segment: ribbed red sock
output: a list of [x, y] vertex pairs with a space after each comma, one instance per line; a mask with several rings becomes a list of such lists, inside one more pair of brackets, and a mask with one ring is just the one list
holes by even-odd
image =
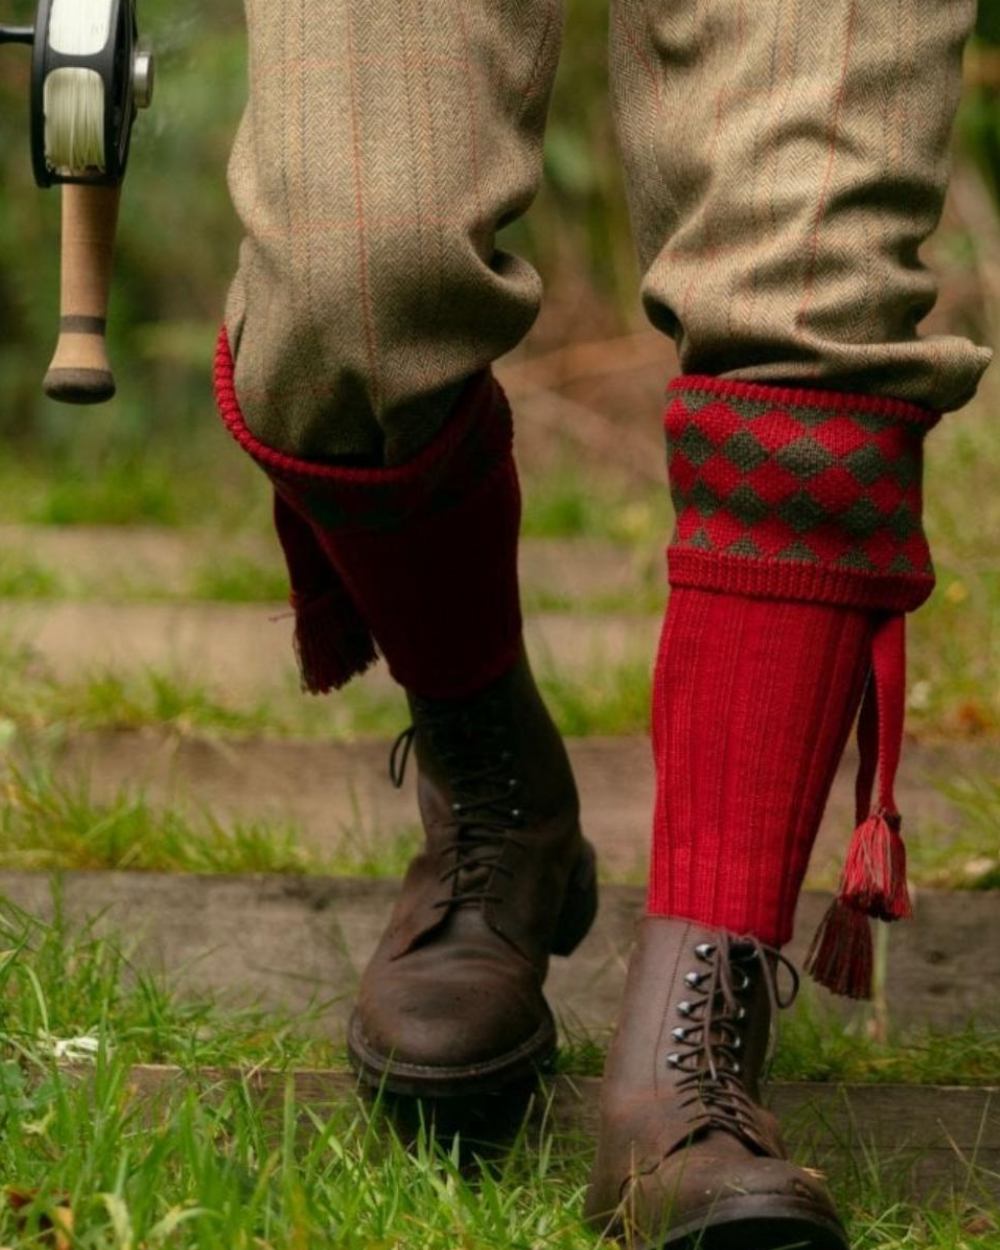
[[933, 571], [922, 523], [922, 445], [938, 414], [895, 399], [733, 382], [709, 377], [682, 377], [672, 383], [665, 421], [677, 525], [668, 555], [672, 590], [656, 671], [653, 722], [658, 784], [649, 903], [652, 913], [688, 917], [782, 945], [791, 937], [795, 905], [829, 790], [853, 717], [864, 695], [859, 734], [862, 760], [857, 789], [857, 825], [835, 900], [813, 944], [806, 966], [825, 986], [860, 998], [868, 993], [873, 958], [869, 917], [895, 921], [910, 915], [900, 817], [892, 790], [903, 730], [905, 648], [903, 615], [924, 601], [933, 587]]
[[670, 600], [658, 655], [653, 704], [654, 753], [658, 780], [648, 906], [651, 914], [682, 917], [752, 935], [778, 947], [790, 940], [796, 902], [835, 772], [860, 702], [869, 668], [872, 628], [869, 614], [853, 609], [759, 599], [691, 589], [675, 589]]

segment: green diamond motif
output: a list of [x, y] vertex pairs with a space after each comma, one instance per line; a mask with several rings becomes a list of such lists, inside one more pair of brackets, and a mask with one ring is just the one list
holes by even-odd
[[778, 559], [786, 561], [814, 563], [820, 562], [817, 555], [808, 545], [800, 541], [791, 544], [780, 552]]
[[885, 523], [887, 529], [898, 541], [903, 542], [912, 537], [920, 528], [918, 520], [905, 503], [901, 503], [893, 512]]
[[922, 477], [922, 466], [920, 457], [912, 454], [905, 454], [888, 464], [887, 471], [890, 477], [902, 487], [908, 489], [919, 485]]
[[711, 456], [715, 452], [715, 447], [709, 438], [695, 424], [689, 424], [680, 436], [673, 441], [674, 448], [679, 451], [696, 467], [701, 467]]
[[805, 491], [801, 491], [782, 502], [777, 510], [781, 519], [800, 535], [816, 528], [827, 516], [826, 509]]
[[877, 446], [868, 443], [852, 452], [844, 459], [845, 466], [860, 483], [866, 486], [870, 486], [884, 476], [887, 467], [885, 459]]
[[912, 563], [904, 553], [900, 552], [893, 559], [889, 567], [889, 573], [907, 575], [912, 574], [916, 571]]
[[890, 418], [878, 413], [856, 410], [849, 414], [852, 423], [868, 434], [879, 434], [894, 424], [895, 418]]
[[786, 446], [776, 453], [775, 459], [784, 468], [802, 480], [806, 480], [827, 469], [835, 463], [835, 457], [815, 439], [810, 436], [805, 436]]
[[720, 507], [718, 498], [714, 491], [703, 481], [697, 481], [693, 487], [688, 498], [688, 504], [703, 516], [708, 517], [714, 516], [718, 512]]
[[748, 484], [743, 483], [727, 497], [726, 504], [727, 511], [737, 519], [750, 526], [757, 524], [769, 515], [771, 509]]
[[699, 550], [710, 551], [714, 549], [714, 545], [707, 531], [704, 527], [699, 527], [688, 541], [688, 546]]
[[874, 563], [862, 550], [852, 550], [843, 554], [837, 561], [838, 566], [847, 569], [868, 572], [876, 571]]
[[721, 449], [726, 458], [737, 467], [745, 472], [749, 472], [763, 464], [768, 460], [768, 454], [766, 450], [753, 435], [746, 431], [741, 431], [732, 435], [726, 440]]
[[762, 553], [756, 544], [748, 537], [744, 536], [730, 545], [727, 549], [727, 554], [741, 556], [751, 558], [760, 558]]
[[845, 531], [855, 537], [867, 537], [874, 533], [878, 527], [885, 522], [882, 514], [870, 498], [864, 496], [851, 505], [847, 510], [840, 514], [839, 521]]

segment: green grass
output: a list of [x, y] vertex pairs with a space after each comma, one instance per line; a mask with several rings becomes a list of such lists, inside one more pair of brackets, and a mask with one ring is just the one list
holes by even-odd
[[207, 685], [172, 673], [153, 670], [119, 673], [105, 669], [86, 672], [60, 682], [36, 660], [29, 648], [0, 643], [0, 726], [6, 721], [8, 733], [70, 732], [75, 730], [160, 728], [183, 735], [274, 736], [343, 739], [393, 736], [406, 726], [407, 716], [402, 695], [358, 683], [328, 699], [306, 698], [290, 683], [286, 697], [267, 700], [227, 695]]
[[208, 601], [281, 603], [286, 601], [289, 593], [288, 575], [281, 563], [266, 564], [253, 559], [227, 556], [221, 551], [218, 558], [206, 563], [196, 570], [190, 594], [182, 597]]
[[241, 531], [270, 532], [270, 500], [266, 480], [256, 467], [232, 445], [211, 413], [210, 390], [204, 396], [204, 421], [196, 431], [175, 444], [142, 431], [127, 436], [107, 410], [91, 416], [86, 433], [47, 455], [32, 447], [0, 446], [0, 522], [52, 526], [85, 525], [121, 527], [136, 525], [176, 528], [205, 527], [222, 532]]
[[543, 668], [539, 675], [539, 685], [560, 731], [567, 736], [643, 734], [649, 727], [651, 691], [652, 661], [625, 662], [613, 665], [594, 664], [571, 680], [561, 678]]
[[[334, 1110], [298, 1104], [290, 1083], [278, 1105], [265, 1106], [238, 1077], [209, 1089], [180, 1081], [152, 1105], [137, 1101], [127, 1074], [135, 1062], [173, 1063], [189, 1070], [210, 1066], [288, 1070], [294, 1067], [340, 1065], [340, 1053], [316, 1035], [317, 1013], [300, 1020], [221, 1008], [208, 1001], [183, 1003], [159, 982], [134, 969], [113, 942], [86, 931], [71, 935], [61, 921], [44, 927], [8, 906], [0, 908], [0, 1168], [5, 1185], [34, 1197], [20, 1217], [0, 1203], [0, 1243], [23, 1250], [41, 1244], [45, 1215], [60, 1207], [73, 1211], [74, 1246], [129, 1250], [139, 1247], [289, 1249], [333, 1245], [366, 1250], [597, 1250], [597, 1238], [580, 1221], [591, 1144], [574, 1135], [555, 1136], [544, 1127], [524, 1127], [505, 1148], [480, 1156], [426, 1129], [405, 1143], [380, 1111], [348, 1101]], [[842, 1209], [850, 1221], [854, 1250], [993, 1250], [1000, 1212], [980, 1197], [975, 1173], [970, 1172], [967, 1191], [929, 1206], [900, 1201], [905, 1163], [861, 1154], [853, 1171], [836, 1178]], [[94, 1038], [99, 1047], [88, 1078], [70, 1077], [53, 1060], [58, 1040]]]
[[0, 867], [19, 870], [119, 870], [212, 873], [320, 873], [331, 867], [299, 846], [295, 829], [236, 822], [225, 827], [207, 813], [198, 820], [171, 809], [153, 809], [141, 796], [122, 794], [108, 803], [96, 803], [82, 786], [61, 785], [42, 772], [27, 773], [12, 768], [4, 777], [0, 791]]
[[[401, 876], [421, 840], [414, 808], [414, 825], [389, 835], [367, 828], [361, 813], [338, 829], [331, 827], [326, 850], [312, 849], [294, 825], [266, 820], [220, 820], [208, 810], [153, 802], [138, 787], [127, 787], [108, 799], [95, 800], [84, 781], [59, 779], [44, 763], [48, 752], [45, 742], [27, 741], [13, 754], [16, 739], [0, 740], [0, 764], [7, 749], [10, 761], [28, 759], [31, 764], [9, 762], [0, 775], [0, 868], [31, 870], [121, 870], [210, 873], [258, 872], [393, 878]], [[949, 837], [934, 828], [908, 838], [910, 880], [917, 886], [981, 890], [1000, 888], [1000, 785], [990, 777], [969, 778], [948, 789], [965, 819]], [[638, 855], [637, 869], [624, 883], [643, 884], [645, 857]], [[836, 884], [809, 880], [812, 886]]]
[[[781, 1014], [779, 1022], [779, 1042], [770, 1075], [773, 1080], [843, 1084], [893, 1084], [969, 1086], [996, 1085], [1000, 1076], [1000, 1030], [969, 1024], [963, 1031], [945, 1032], [930, 1028], [886, 1029], [887, 1037], [880, 1039], [874, 1026], [875, 1007], [859, 1003], [847, 1019], [821, 1001], [812, 982], [805, 977], [795, 1008]], [[558, 1070], [571, 1075], [600, 1076], [604, 1066], [607, 1039], [595, 1037], [564, 1021], [564, 1042], [558, 1061]]]
[[1000, 889], [1000, 778], [969, 775], [939, 787], [957, 808], [962, 819], [954, 831], [939, 831], [934, 835], [918, 839], [910, 851], [910, 875], [927, 885], [955, 888]]
[[89, 577], [73, 569], [63, 570], [36, 558], [13, 551], [0, 552], [0, 600], [65, 600], [103, 602], [176, 602], [284, 603], [288, 595], [287, 574], [278, 561], [268, 563], [247, 557], [230, 555], [220, 549], [216, 557], [194, 566], [187, 584], [170, 587], [149, 579], [140, 568], [126, 578], [112, 577], [94, 571]]
[[996, 1084], [1000, 1076], [1000, 1032], [970, 1026], [961, 1032], [946, 1033], [929, 1029], [916, 1031], [881, 1043], [868, 1033], [866, 1013], [861, 1010], [853, 1027], [845, 1028], [843, 1023], [819, 1007], [807, 989], [798, 1009], [788, 1015], [782, 1025], [781, 1040], [772, 1073], [775, 1079], [844, 1083], [887, 1083], [961, 1085]]
[[628, 490], [615, 477], [596, 470], [586, 463], [568, 461], [539, 473], [526, 470], [523, 485], [524, 502], [522, 532], [526, 538], [579, 538], [602, 539], [629, 546], [662, 545], [670, 531], [672, 515], [664, 468], [664, 487], [660, 489], [646, 485]]
[[[183, 1067], [344, 1068], [343, 1049], [324, 1036], [321, 1023], [325, 1005], [321, 1000], [302, 1016], [251, 1007], [237, 1008], [206, 997], [179, 995], [165, 978], [138, 968], [122, 938], [93, 926], [71, 927], [63, 914], [59, 878], [53, 877], [54, 918], [51, 924], [41, 923], [0, 897], [0, 1045], [15, 1053], [42, 1058], [54, 1038], [98, 1037], [107, 1049], [130, 1064], [171, 1064]], [[830, 1083], [993, 1085], [1000, 1070], [1000, 1032], [969, 1026], [964, 1032], [948, 1034], [918, 1029], [878, 1042], [869, 1035], [867, 1010], [860, 1007], [849, 1025], [819, 1004], [808, 982], [795, 1009], [782, 1015], [779, 1047], [772, 1072], [773, 1079]], [[606, 1040], [581, 1033], [568, 1023], [558, 1070], [576, 1076], [599, 1076], [603, 1069]]]
[[400, 877], [422, 838], [416, 827], [398, 832], [391, 840], [376, 838], [359, 826], [333, 830], [332, 846], [323, 854], [307, 846], [294, 826], [268, 822], [220, 822], [208, 810], [193, 813], [151, 804], [138, 790], [125, 790], [105, 803], [92, 799], [85, 784], [60, 783], [44, 770], [9, 767], [0, 777], [0, 869], [30, 871], [53, 870], [107, 870], [219, 874], [246, 873]]
[[[305, 698], [291, 685], [284, 697], [240, 698], [174, 674], [152, 670], [127, 675], [101, 669], [59, 681], [34, 660], [30, 649], [0, 644], [0, 719], [18, 731], [163, 728], [185, 733], [345, 739], [395, 736], [408, 722], [403, 695], [360, 681], [325, 699]], [[643, 733], [648, 725], [650, 675], [645, 661], [606, 665], [596, 661], [572, 679], [558, 678], [547, 663], [539, 664], [539, 679], [561, 732], [570, 735]]]

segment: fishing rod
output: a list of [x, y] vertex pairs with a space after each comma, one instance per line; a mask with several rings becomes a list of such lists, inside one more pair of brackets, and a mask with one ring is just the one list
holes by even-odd
[[139, 39], [135, 0], [39, 0], [34, 26], [0, 26], [0, 43], [33, 47], [30, 89], [30, 143], [35, 182], [42, 188], [61, 186], [62, 212], [60, 329], [56, 350], [42, 385], [47, 395], [62, 402], [84, 404], [103, 402], [115, 394], [115, 382], [106, 345], [107, 314], [121, 189], [128, 161], [136, 112], [151, 105], [154, 83], [153, 53]]

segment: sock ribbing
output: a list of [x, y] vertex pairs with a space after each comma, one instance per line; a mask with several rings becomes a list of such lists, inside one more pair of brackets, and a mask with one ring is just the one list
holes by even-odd
[[869, 673], [872, 625], [868, 613], [847, 608], [754, 599], [708, 591], [674, 589], [665, 621], [654, 684], [653, 737], [658, 782], [648, 906], [651, 914], [677, 916], [757, 936], [776, 946], [790, 940], [795, 905], [832, 781]]

